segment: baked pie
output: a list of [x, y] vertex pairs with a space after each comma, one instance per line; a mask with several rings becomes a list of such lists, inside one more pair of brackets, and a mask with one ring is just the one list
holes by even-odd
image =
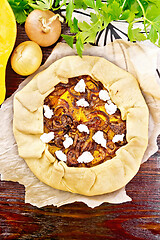
[[142, 159], [148, 143], [148, 109], [135, 78], [129, 73], [125, 71], [103, 58], [91, 56], [84, 56], [81, 58], [77, 56], [68, 56], [56, 61], [43, 71], [39, 73], [20, 91], [14, 96], [14, 110], [13, 129], [15, 138], [17, 142], [19, 154], [26, 162], [31, 170], [41, 181], [54, 188], [90, 196], [112, 192], [123, 187], [132, 179], [139, 169]]

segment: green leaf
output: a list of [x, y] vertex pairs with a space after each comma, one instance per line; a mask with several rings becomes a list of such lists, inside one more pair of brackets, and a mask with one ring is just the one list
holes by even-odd
[[72, 48], [73, 48], [73, 44], [75, 36], [71, 36], [62, 34], [61, 35], [68, 45]]
[[27, 17], [23, 9], [22, 11], [18, 12], [15, 13], [16, 20], [19, 24], [23, 24], [26, 20]]
[[90, 14], [91, 18], [91, 21], [95, 24], [98, 20], [98, 18], [96, 14], [91, 12]]
[[80, 37], [78, 37], [76, 42], [76, 46], [77, 52], [80, 57], [82, 57], [82, 53], [84, 49], [83, 42], [82, 42]]
[[78, 20], [74, 17], [72, 24], [70, 27], [71, 29], [71, 33], [78, 33], [79, 31], [78, 24]]
[[129, 18], [130, 14], [130, 10], [125, 10], [120, 17], [120, 20], [127, 20]]
[[87, 5], [85, 4], [83, 0], [74, 0], [74, 4], [76, 9], [82, 9], [86, 10], [87, 9]]
[[85, 43], [95, 43], [96, 33], [97, 32], [90, 32], [88, 37], [86, 38]]
[[70, 25], [71, 20], [74, 9], [74, 5], [73, 0], [69, 1], [69, 3], [66, 8], [66, 23], [67, 21], [69, 25]]
[[29, 4], [32, 8], [42, 10], [47, 10], [51, 9], [52, 6], [54, 1], [52, 0], [42, 0], [44, 1], [40, 0], [40, 1], [37, 0], [36, 3], [37, 4], [31, 3]]
[[107, 15], [104, 11], [101, 11], [101, 19], [103, 23], [103, 28], [106, 28], [108, 25], [112, 20], [111, 21], [111, 17], [108, 13]]
[[25, 22], [26, 18], [30, 12], [32, 10], [33, 10], [29, 5], [27, 0], [22, 1], [20, 0], [8, 0], [9, 3], [12, 8], [17, 22], [21, 24]]
[[94, 0], [84, 0], [84, 3], [89, 7], [95, 9], [95, 4]]
[[146, 36], [142, 33], [140, 32], [141, 30], [142, 29], [138, 28], [133, 29], [132, 26], [129, 26], [128, 31], [128, 35], [130, 40], [133, 41], [142, 41], [146, 40]]
[[87, 22], [83, 21], [84, 22], [79, 22], [78, 27], [79, 25], [79, 28], [83, 31], [88, 31], [89, 28], [90, 30], [90, 26]]
[[100, 1], [102, 0], [96, 0], [96, 9], [99, 10], [103, 5], [104, 4]]
[[79, 38], [80, 37], [82, 42], [84, 43], [87, 38], [89, 37], [89, 33], [87, 32], [80, 32], [79, 34]]
[[154, 19], [158, 16], [160, 15], [160, 1], [158, 2], [156, 3], [158, 4], [149, 4], [146, 11], [146, 18], [147, 18], [152, 21]]
[[111, 5], [108, 6], [107, 12], [111, 17], [112, 20], [118, 20], [121, 14], [122, 10], [122, 9], [118, 2], [114, 1]]
[[151, 29], [149, 33], [149, 36], [148, 36], [151, 42], [155, 43], [158, 39], [158, 34], [156, 30], [156, 28], [155, 30], [153, 26], [151, 26]]
[[135, 13], [134, 13], [130, 11], [130, 15], [129, 15], [128, 19], [125, 20], [129, 23], [132, 23], [135, 18]]
[[160, 33], [160, 14], [159, 16], [155, 18], [152, 22], [152, 24], [156, 30]]
[[56, 8], [60, 3], [61, 0], [55, 0], [55, 4], [54, 2], [55, 6]]

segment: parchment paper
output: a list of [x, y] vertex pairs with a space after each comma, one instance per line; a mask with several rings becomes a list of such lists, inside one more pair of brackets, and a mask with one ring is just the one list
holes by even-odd
[[[5, 101], [1, 107], [0, 112], [0, 171], [2, 180], [6, 180], [17, 181], [25, 186], [25, 202], [40, 207], [52, 204], [56, 206], [59, 206], [77, 201], [82, 201], [90, 207], [94, 207], [98, 206], [104, 202], [113, 203], [120, 203], [132, 200], [126, 193], [125, 187], [112, 193], [98, 196], [88, 197], [58, 190], [52, 188], [39, 181], [30, 170], [23, 159], [18, 156], [17, 146], [14, 138], [12, 129], [13, 109], [13, 95]], [[84, 54], [89, 55], [100, 56], [105, 58], [122, 68], [132, 73], [137, 79], [150, 111], [149, 134], [149, 143], [142, 162], [146, 161], [150, 156], [158, 150], [156, 139], [160, 132], [160, 83], [156, 69], [160, 65], [157, 59], [158, 55], [160, 56], [160, 50], [157, 48], [147, 46], [139, 44], [132, 44], [122, 40], [118, 40], [103, 47], [99, 47], [88, 45], [85, 46]], [[68, 55], [76, 55], [76, 50], [70, 48], [67, 44], [59, 43], [53, 50], [46, 62], [37, 72], [26, 79], [19, 87], [18, 91], [24, 87], [33, 77], [37, 73], [48, 67], [52, 63], [58, 59]]]

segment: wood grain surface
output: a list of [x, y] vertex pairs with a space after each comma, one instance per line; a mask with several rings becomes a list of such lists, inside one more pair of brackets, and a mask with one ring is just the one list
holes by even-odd
[[[6, 239], [10, 240], [15, 239], [27, 240], [38, 239], [42, 239], [46, 240], [53, 239], [69, 239], [99, 240], [103, 239], [128, 240], [156, 240], [160, 239], [160, 150], [157, 153], [141, 166], [140, 170], [131, 182], [126, 187], [128, 195], [133, 199], [132, 202], [114, 205], [105, 203], [98, 207], [92, 209], [81, 203], [75, 203], [66, 205], [59, 208], [51, 206], [40, 208], [35, 207], [29, 204], [25, 204], [24, 201], [25, 190], [23, 186], [17, 183], [4, 181], [0, 181], [0, 239]], [[16, 90], [18, 86], [25, 78], [20, 76], [13, 72], [10, 65], [10, 59], [7, 68], [6, 84], [7, 88], [7, 93], [6, 97], [8, 97]], [[16, 46], [21, 42], [28, 40], [23, 26], [18, 26], [18, 32]], [[43, 63], [51, 52], [53, 47], [43, 48]], [[66, 25], [63, 25], [62, 32], [64, 33], [68, 31]], [[158, 139], [158, 144], [160, 147], [160, 136]]]

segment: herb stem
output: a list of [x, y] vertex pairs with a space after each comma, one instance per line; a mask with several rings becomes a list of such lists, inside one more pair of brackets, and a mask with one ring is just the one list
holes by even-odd
[[142, 12], [144, 17], [146, 18], [146, 16], [144, 8], [141, 2], [139, 1], [141, 0], [137, 0], [138, 3], [141, 8]]
[[123, 4], [122, 5], [122, 11], [125, 5], [126, 1], [127, 0], [124, 0]]

